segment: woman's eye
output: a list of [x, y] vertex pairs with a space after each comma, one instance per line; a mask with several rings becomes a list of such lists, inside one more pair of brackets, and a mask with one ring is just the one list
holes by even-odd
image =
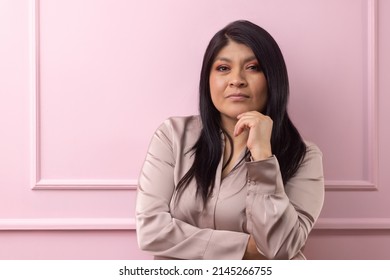
[[217, 69], [217, 71], [224, 72], [229, 70], [230, 69], [226, 66], [218, 66]]
[[248, 68], [248, 70], [259, 71], [260, 71], [260, 69], [259, 65], [249, 65]]

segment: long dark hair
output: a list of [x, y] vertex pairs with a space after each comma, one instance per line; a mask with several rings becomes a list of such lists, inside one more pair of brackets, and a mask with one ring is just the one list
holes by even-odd
[[[306, 151], [306, 147], [299, 133], [288, 116], [287, 107], [289, 92], [288, 74], [282, 53], [276, 42], [270, 34], [262, 28], [248, 21], [239, 20], [231, 23], [215, 34], [209, 43], [204, 55], [200, 77], [199, 94], [199, 107], [201, 120], [203, 126], [198, 140], [191, 150], [194, 155], [193, 165], [178, 183], [177, 188], [178, 192], [183, 191], [190, 181], [195, 178], [197, 185], [197, 194], [201, 195], [205, 204], [214, 187], [217, 168], [223, 152], [221, 132], [222, 131], [220, 114], [211, 100], [209, 78], [212, 65], [219, 51], [228, 44], [229, 40], [246, 45], [253, 51], [267, 80], [268, 96], [266, 107], [263, 113], [269, 116], [273, 121], [273, 127], [271, 139], [272, 150], [279, 163], [284, 184], [296, 173], [302, 161]], [[228, 134], [224, 133], [231, 144], [232, 140]], [[231, 159], [232, 151], [229, 160]]]

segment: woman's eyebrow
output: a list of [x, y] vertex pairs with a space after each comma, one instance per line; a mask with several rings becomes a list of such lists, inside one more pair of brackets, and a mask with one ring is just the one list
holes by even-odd
[[[214, 60], [217, 61], [224, 61], [230, 63], [232, 62], [232, 60], [226, 57], [218, 57]], [[246, 63], [250, 61], [256, 60], [257, 62], [257, 58], [255, 56], [251, 56], [246, 58], [245, 58], [243, 62]]]
[[224, 57], [218, 57], [214, 60], [217, 61], [221, 61], [230, 62], [232, 61], [228, 58]]

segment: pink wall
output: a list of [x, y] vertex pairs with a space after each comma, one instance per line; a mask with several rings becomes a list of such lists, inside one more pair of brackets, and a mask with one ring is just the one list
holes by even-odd
[[279, 43], [285, 55], [291, 81], [291, 116], [306, 138], [318, 144], [323, 151], [326, 180], [326, 201], [322, 215], [306, 246], [306, 257], [314, 259], [390, 259], [390, 190], [387, 186], [389, 181], [390, 135], [388, 127], [390, 99], [388, 74], [390, 70], [390, 34], [387, 29], [390, 24], [390, 2], [385, 0], [306, 0], [242, 1], [226, 0], [206, 1], [154, 0], [142, 1], [74, 0], [62, 1], [40, 0], [0, 0], [0, 156], [0, 259], [141, 259], [150, 257], [137, 249], [134, 227], [134, 206], [137, 177], [151, 136], [158, 124], [171, 115], [197, 114], [197, 86], [202, 55], [211, 36], [229, 22], [238, 19], [248, 19], [266, 28]]

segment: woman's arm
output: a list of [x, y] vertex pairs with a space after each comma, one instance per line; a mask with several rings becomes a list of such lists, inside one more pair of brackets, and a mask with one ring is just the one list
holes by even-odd
[[[255, 111], [239, 114], [234, 133], [235, 137], [245, 130], [249, 130], [247, 142], [247, 146], [254, 161], [247, 164], [248, 172], [248, 191], [246, 211], [248, 222], [248, 230], [255, 242], [258, 252], [268, 259], [291, 259], [299, 252], [304, 245], [311, 230], [321, 211], [324, 197], [324, 183], [323, 178], [322, 155], [319, 149], [314, 145], [309, 145], [302, 163], [296, 174], [284, 186], [277, 158], [272, 156], [271, 145], [271, 136], [274, 122], [267, 116]], [[246, 256], [253, 255], [253, 243], [251, 238], [246, 251]]]
[[291, 259], [300, 251], [306, 242], [308, 235], [317, 219], [322, 208], [324, 197], [324, 183], [323, 178], [322, 155], [319, 149], [314, 145], [309, 145], [303, 162], [295, 176], [290, 179], [284, 187], [276, 156], [264, 160], [247, 163], [248, 171], [248, 188], [247, 207], [246, 212], [248, 220], [248, 230], [255, 241], [258, 251], [268, 259]]
[[174, 157], [175, 143], [173, 137], [172, 123], [168, 120], [157, 130], [153, 137], [140, 175], [136, 207], [136, 221], [138, 242], [141, 249], [147, 251], [156, 256], [183, 259], [241, 259], [244, 254], [248, 240], [249, 235], [245, 233], [208, 229], [202, 229], [174, 218], [171, 215], [169, 206], [175, 187], [174, 180], [175, 164], [175, 155]]

